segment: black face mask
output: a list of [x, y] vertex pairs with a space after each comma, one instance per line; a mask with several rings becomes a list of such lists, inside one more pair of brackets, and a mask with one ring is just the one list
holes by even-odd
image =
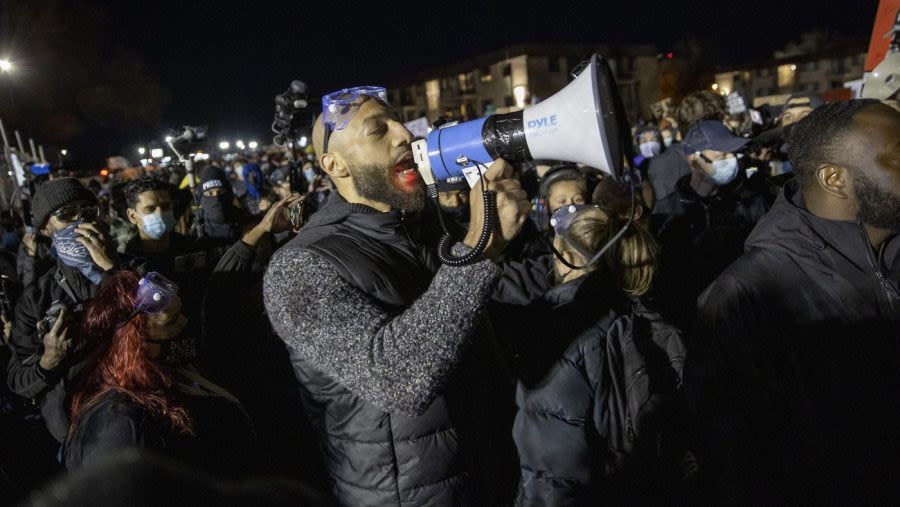
[[191, 362], [197, 358], [199, 354], [199, 341], [194, 336], [188, 335], [183, 335], [167, 341], [146, 340], [160, 345], [161, 351], [156, 360], [162, 363], [174, 366], [179, 366], [187, 364]]
[[470, 211], [468, 206], [449, 207], [441, 206], [441, 211], [446, 218], [449, 218], [459, 224], [468, 224], [470, 217]]
[[221, 194], [218, 196], [201, 196], [201, 206], [203, 210], [205, 219], [209, 222], [216, 224], [224, 224], [232, 222], [234, 218], [234, 213], [232, 208], [230, 195], [226, 194]]

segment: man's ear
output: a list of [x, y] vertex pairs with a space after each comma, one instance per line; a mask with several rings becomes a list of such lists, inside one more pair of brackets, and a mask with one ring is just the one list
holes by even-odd
[[841, 199], [849, 199], [850, 177], [849, 171], [845, 167], [833, 164], [826, 164], [818, 167], [816, 171], [816, 180], [820, 187], [827, 193]]
[[343, 178], [349, 176], [349, 171], [345, 162], [340, 154], [336, 152], [329, 152], [322, 155], [319, 160], [320, 166], [327, 174], [333, 178]]
[[137, 225], [138, 225], [138, 218], [137, 214], [133, 209], [129, 208], [126, 209], [126, 214], [128, 219], [132, 224]]

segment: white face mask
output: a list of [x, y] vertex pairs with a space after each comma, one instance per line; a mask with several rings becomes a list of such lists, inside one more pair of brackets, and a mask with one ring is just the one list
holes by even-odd
[[639, 144], [640, 153], [646, 158], [651, 158], [657, 155], [661, 152], [661, 146], [659, 142], [655, 141], [647, 142]]
[[727, 159], [717, 160], [712, 163], [713, 173], [710, 177], [718, 187], [726, 185], [735, 179], [738, 171], [738, 162], [737, 158], [725, 158]]
[[663, 135], [662, 137], [664, 146], [668, 148], [669, 147], [670, 147], [673, 142], [673, 137], [671, 136], [667, 136]]

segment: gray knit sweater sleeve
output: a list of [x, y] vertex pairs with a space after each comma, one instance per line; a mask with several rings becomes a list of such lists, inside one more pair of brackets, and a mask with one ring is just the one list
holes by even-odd
[[267, 312], [276, 332], [295, 352], [366, 400], [387, 411], [415, 415], [423, 413], [444, 386], [445, 382], [456, 366], [480, 319], [500, 274], [500, 268], [486, 260], [466, 267], [440, 267], [429, 288], [401, 314], [388, 313], [373, 299], [344, 280], [329, 262], [304, 249], [281, 249], [273, 258], [264, 277], [264, 295]]

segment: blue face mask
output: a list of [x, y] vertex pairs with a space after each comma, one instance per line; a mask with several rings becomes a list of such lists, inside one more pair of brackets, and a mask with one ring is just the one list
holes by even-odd
[[712, 163], [713, 173], [710, 177], [717, 186], [722, 186], [726, 185], [735, 179], [738, 171], [738, 162], [737, 158], [725, 158], [727, 159], [717, 160]]
[[142, 218], [144, 232], [152, 239], [160, 239], [168, 232], [172, 230], [176, 221], [172, 211], [168, 210], [159, 213], [155, 213], [148, 215], [144, 215]]
[[75, 228], [82, 223], [80, 221], [68, 226], [52, 235], [52, 244], [58, 258], [67, 266], [77, 269], [87, 278], [95, 284], [99, 284], [102, 280], [102, 275], [103, 271], [95, 264], [87, 248], [75, 239], [83, 237], [75, 232]]
[[311, 168], [306, 168], [308, 169], [304, 169], [303, 173], [305, 178], [308, 182], [312, 182], [316, 176], [316, 174], [315, 170]]
[[661, 150], [661, 146], [659, 142], [652, 141], [639, 144], [639, 150], [642, 156], [646, 158], [651, 158], [655, 156], [660, 154]]

